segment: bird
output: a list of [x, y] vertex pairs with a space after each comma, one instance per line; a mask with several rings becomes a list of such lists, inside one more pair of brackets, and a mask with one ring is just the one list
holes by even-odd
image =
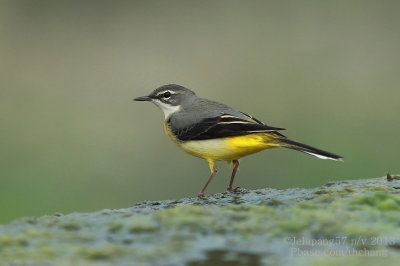
[[266, 149], [282, 147], [302, 152], [323, 159], [341, 161], [343, 157], [302, 143], [291, 140], [281, 133], [284, 128], [269, 126], [252, 116], [219, 102], [198, 97], [193, 91], [176, 84], [167, 84], [159, 87], [146, 96], [136, 97], [133, 101], [145, 101], [152, 102], [164, 112], [164, 130], [167, 136], [180, 148], [189, 154], [203, 159], [207, 161], [211, 173], [208, 177], [206, 182], [198, 194], [199, 198], [204, 198], [206, 189], [218, 171], [216, 161], [226, 161], [232, 164], [232, 172], [227, 190], [231, 192], [241, 191], [239, 187], [234, 188], [233, 184], [239, 165], [239, 161], [242, 157], [256, 153]]

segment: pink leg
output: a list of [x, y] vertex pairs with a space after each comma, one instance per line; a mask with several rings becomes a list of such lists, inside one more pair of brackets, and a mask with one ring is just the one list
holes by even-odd
[[205, 197], [204, 192], [211, 181], [217, 172], [217, 170], [214, 170], [208, 178], [207, 181], [201, 190], [198, 195], [198, 197], [203, 198]]
[[204, 193], [207, 187], [212, 180], [213, 178], [216, 174], [218, 172], [216, 167], [215, 162], [210, 160], [211, 161], [208, 161], [211, 172], [211, 173], [202, 189], [200, 191], [198, 195], [198, 197], [203, 198], [205, 197]]
[[233, 168], [229, 184], [229, 187], [226, 189], [231, 192], [237, 191], [235, 190], [237, 189], [233, 189], [233, 185], [234, 179], [238, 169], [239, 165], [239, 161], [237, 160], [233, 160]]

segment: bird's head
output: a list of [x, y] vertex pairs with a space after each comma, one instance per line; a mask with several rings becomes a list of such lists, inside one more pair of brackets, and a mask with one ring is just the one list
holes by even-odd
[[138, 101], [149, 101], [153, 103], [160, 108], [163, 112], [166, 118], [172, 114], [180, 110], [183, 106], [191, 104], [196, 98], [196, 94], [192, 91], [182, 86], [174, 84], [165, 85], [160, 87], [156, 89], [147, 96], [138, 97], [133, 100]]

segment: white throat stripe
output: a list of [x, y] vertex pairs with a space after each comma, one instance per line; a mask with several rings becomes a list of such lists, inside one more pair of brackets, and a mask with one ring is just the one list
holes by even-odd
[[180, 105], [176, 106], [171, 106], [173, 105], [166, 104], [158, 100], [153, 100], [153, 103], [157, 106], [163, 111], [165, 118], [165, 119], [169, 117], [174, 113], [179, 111], [181, 108], [181, 106]]

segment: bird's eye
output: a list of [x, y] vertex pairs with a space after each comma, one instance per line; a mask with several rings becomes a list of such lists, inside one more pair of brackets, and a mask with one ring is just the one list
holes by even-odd
[[171, 94], [168, 90], [167, 92], [164, 93], [163, 96], [165, 99], [170, 98]]

